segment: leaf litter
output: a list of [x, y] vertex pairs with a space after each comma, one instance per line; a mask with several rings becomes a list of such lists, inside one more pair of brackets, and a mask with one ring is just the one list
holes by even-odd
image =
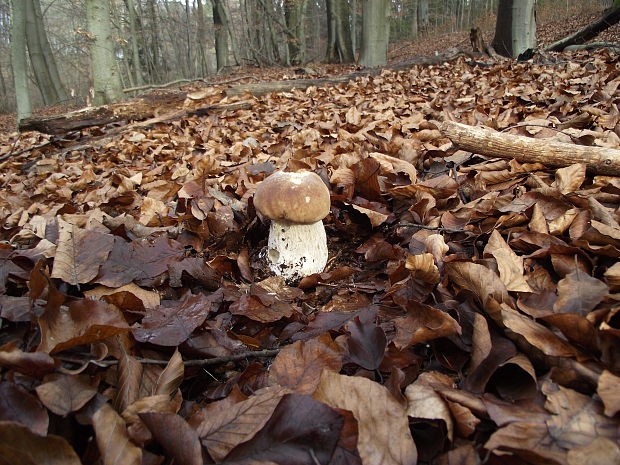
[[[554, 169], [541, 164], [492, 159], [459, 150], [439, 131], [435, 121], [450, 120], [535, 137], [620, 149], [620, 71], [616, 55], [600, 52], [539, 56], [535, 62], [476, 62], [462, 57], [450, 63], [360, 77], [347, 84], [255, 96], [226, 97], [223, 87], [188, 99], [187, 108], [239, 100], [251, 103], [243, 108], [134, 127], [97, 146], [96, 139], [112, 128], [85, 129], [73, 149], [67, 140], [30, 150], [0, 161], [1, 264], [0, 269], [2, 404], [0, 411], [0, 455], [12, 463], [261, 463], [331, 464], [500, 463], [608, 464], [618, 462], [620, 295], [620, 180], [589, 172], [580, 164]], [[276, 169], [315, 171], [328, 184], [333, 206], [325, 221], [331, 258], [325, 271], [293, 283], [268, 275], [263, 256], [269, 225], [256, 214], [252, 200], [257, 184]], [[49, 136], [30, 133], [3, 136], [0, 156], [42, 144]], [[538, 126], [563, 129], [564, 135]]]

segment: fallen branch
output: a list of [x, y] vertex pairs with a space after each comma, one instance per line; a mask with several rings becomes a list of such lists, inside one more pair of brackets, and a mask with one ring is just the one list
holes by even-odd
[[414, 227], [426, 230], [442, 232], [453, 233], [461, 233], [472, 232], [464, 229], [459, 229], [440, 227], [434, 227], [416, 223], [399, 223], [395, 226], [400, 227]]
[[[204, 359], [186, 360], [183, 362], [185, 366], [208, 366], [217, 365], [249, 358], [274, 357], [279, 353], [280, 349], [266, 349], [258, 351], [246, 351], [226, 356]], [[99, 366], [106, 367], [118, 364], [118, 360], [103, 360], [83, 359], [71, 357], [62, 357], [56, 357], [62, 361], [81, 364], [90, 363]], [[167, 365], [169, 361], [155, 359], [135, 357], [135, 360], [144, 364]]]
[[537, 139], [500, 133], [485, 127], [475, 127], [449, 121], [445, 121], [439, 124], [440, 131], [461, 149], [489, 157], [494, 157], [514, 159], [520, 162], [534, 163], [538, 162], [550, 166], [567, 166], [577, 163], [583, 163], [592, 171], [599, 174], [620, 175], [620, 150], [600, 147], [569, 144], [542, 139]]
[[601, 32], [620, 21], [620, 6], [615, 6], [605, 12], [603, 16], [579, 31], [555, 42], [545, 48], [546, 51], [563, 51], [567, 46], [582, 44], [595, 37]]
[[241, 76], [229, 79], [218, 81], [210, 81], [203, 78], [185, 79], [180, 79], [166, 83], [160, 84], [153, 84], [131, 87], [123, 89], [123, 92], [128, 93], [136, 91], [159, 89], [167, 88], [179, 84], [186, 83], [201, 82], [211, 86], [214, 86], [226, 84], [246, 79], [254, 80], [258, 80], [258, 77], [247, 75], [249, 76]]

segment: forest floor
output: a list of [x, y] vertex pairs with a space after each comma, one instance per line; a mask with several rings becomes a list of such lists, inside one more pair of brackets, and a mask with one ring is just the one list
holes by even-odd
[[[34, 132], [0, 135], [0, 378], [0, 462], [19, 464], [298, 464], [309, 465], [512, 464], [603, 465], [620, 463], [620, 170], [613, 161], [571, 163], [560, 157], [547, 164], [499, 158], [461, 149], [446, 135], [446, 121], [487, 127], [492, 133], [566, 145], [571, 150], [620, 154], [620, 65], [617, 52], [604, 51], [545, 54], [529, 62], [458, 59], [448, 63], [360, 77], [347, 83], [260, 95], [227, 96], [225, 86], [193, 88], [183, 105], [187, 111], [240, 102], [243, 108], [189, 114], [137, 124], [116, 123], [57, 138]], [[277, 169], [314, 171], [327, 183], [332, 207], [324, 221], [330, 256], [325, 271], [291, 283], [269, 273], [265, 260], [269, 223], [256, 212], [253, 201], [256, 186]], [[430, 42], [406, 53], [404, 43], [392, 49], [394, 61], [432, 51]], [[295, 77], [292, 69], [263, 70], [260, 79]], [[319, 77], [353, 69], [323, 65], [314, 70]], [[464, 37], [454, 33], [440, 41], [446, 48]]]

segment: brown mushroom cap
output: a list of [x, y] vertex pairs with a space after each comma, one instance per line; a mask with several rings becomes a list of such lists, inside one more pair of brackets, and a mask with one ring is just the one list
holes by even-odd
[[330, 196], [328, 188], [319, 176], [312, 172], [297, 172], [293, 173], [280, 171], [271, 175], [259, 184], [254, 195], [254, 205], [261, 214], [273, 220], [305, 224], [313, 223], [322, 220], [330, 211]]

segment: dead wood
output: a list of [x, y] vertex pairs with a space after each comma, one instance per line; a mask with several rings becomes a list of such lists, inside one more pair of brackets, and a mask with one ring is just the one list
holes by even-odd
[[620, 175], [620, 150], [600, 147], [575, 145], [542, 139], [537, 139], [500, 133], [488, 128], [480, 127], [474, 127], [450, 121], [443, 121], [439, 128], [455, 145], [464, 150], [473, 152], [484, 156], [514, 159], [521, 162], [533, 163], [537, 162], [550, 166], [566, 166], [577, 163], [585, 163], [588, 169], [598, 174]]
[[86, 108], [59, 115], [48, 117], [33, 117], [20, 120], [19, 131], [33, 130], [49, 134], [61, 134], [71, 131], [93, 126], [104, 125], [118, 121], [131, 120], [141, 120], [151, 117], [156, 112], [166, 112], [179, 107], [186, 98], [187, 92], [177, 90], [164, 92], [147, 94], [135, 99], [120, 103]]
[[601, 32], [607, 29], [620, 21], [620, 6], [616, 6], [606, 11], [603, 16], [579, 31], [555, 42], [545, 48], [546, 51], [562, 51], [568, 46], [582, 44], [595, 37]]
[[[19, 131], [33, 130], [54, 135], [63, 134], [70, 131], [122, 121], [144, 120], [152, 117], [156, 114], [169, 113], [179, 109], [187, 96], [187, 92], [178, 90], [165, 90], [147, 94], [126, 102], [95, 107], [90, 107], [64, 114], [50, 117], [33, 117], [20, 120]], [[237, 85], [224, 90], [227, 96], [237, 96], [249, 92], [255, 96], [259, 96], [273, 92], [285, 92], [297, 89], [304, 90], [311, 86], [324, 87], [338, 85], [363, 76], [380, 74], [383, 68], [371, 68], [342, 76], [323, 78], [286, 80]], [[446, 53], [433, 56], [423, 56], [397, 63], [387, 68], [394, 70], [404, 70], [416, 65], [424, 66], [440, 64], [462, 56], [475, 57], [473, 53], [458, 49], [449, 49]], [[211, 111], [222, 111], [235, 108], [236, 103], [205, 107], [198, 110], [177, 111], [177, 117], [205, 114]], [[143, 87], [125, 90], [139, 90]], [[237, 79], [232, 79], [227, 82], [232, 82]]]

